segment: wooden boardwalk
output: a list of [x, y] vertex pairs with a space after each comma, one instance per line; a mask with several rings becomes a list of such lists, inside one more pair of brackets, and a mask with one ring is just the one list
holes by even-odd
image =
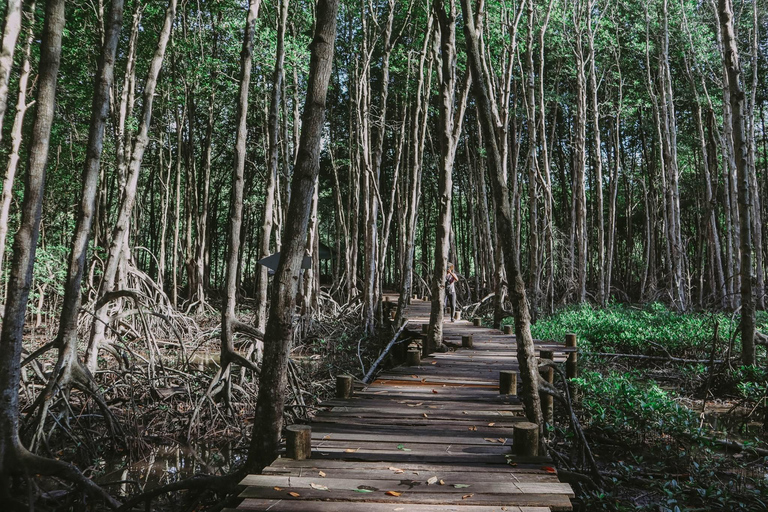
[[[518, 457], [510, 455], [512, 425], [525, 420], [518, 397], [498, 394], [499, 371], [517, 368], [514, 336], [502, 335], [499, 331], [475, 326], [465, 320], [444, 324], [444, 336], [447, 341], [460, 345], [462, 335], [473, 334], [474, 347], [435, 355], [423, 359], [419, 367], [400, 366], [384, 372], [369, 386], [357, 389], [351, 399], [327, 401], [312, 423], [312, 458], [299, 461], [280, 457], [260, 475], [250, 475], [243, 480], [242, 502], [237, 510], [270, 511], [319, 511], [336, 512], [381, 511], [538, 512], [571, 510], [572, 489], [561, 482], [547, 457]], [[409, 329], [420, 332], [421, 324], [428, 322], [430, 303], [417, 301], [408, 309]]]

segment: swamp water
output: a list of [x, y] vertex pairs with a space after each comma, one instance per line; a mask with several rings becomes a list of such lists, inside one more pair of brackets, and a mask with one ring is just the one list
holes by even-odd
[[106, 460], [103, 471], [97, 482], [106, 486], [113, 491], [119, 489], [119, 495], [133, 494], [187, 478], [197, 474], [220, 475], [228, 473], [243, 461], [248, 450], [244, 447], [235, 447], [235, 442], [225, 444], [161, 445], [151, 447], [148, 454], [139, 460], [130, 460], [129, 456], [123, 455]]

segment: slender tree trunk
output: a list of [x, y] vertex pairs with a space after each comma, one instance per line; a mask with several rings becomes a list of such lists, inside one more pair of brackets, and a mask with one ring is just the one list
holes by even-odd
[[735, 35], [732, 4], [730, 0], [719, 0], [718, 7], [719, 21], [721, 26], [724, 56], [724, 62], [730, 95], [732, 115], [732, 132], [738, 179], [738, 207], [740, 227], [741, 274], [741, 309], [742, 363], [750, 366], [755, 363], [755, 316], [752, 283], [752, 248], [750, 212], [750, 174], [747, 142], [744, 126], [744, 110], [745, 96], [741, 83], [741, 69], [737, 44]]
[[[4, 116], [7, 109], [7, 104], [9, 93], [9, 81], [17, 39], [21, 29], [22, 23], [22, 0], [7, 0], [5, 14], [5, 21], [2, 34], [2, 42], [0, 45], [0, 141], [2, 136], [2, 131]], [[34, 20], [34, 11], [32, 11], [32, 16]]]
[[[272, 234], [273, 224], [275, 190], [278, 171], [279, 133], [279, 117], [281, 93], [283, 86], [283, 71], [285, 56], [284, 42], [289, 0], [281, 0], [278, 19], [277, 45], [271, 97], [269, 111], [269, 162], [267, 182], [265, 194], [264, 217], [261, 229], [261, 242], [259, 258], [264, 258], [270, 254], [270, 242]], [[266, 267], [261, 266], [257, 271], [257, 294], [256, 298], [257, 308], [255, 323], [258, 328], [262, 329], [266, 326], [268, 272]]]
[[288, 359], [293, 335], [292, 319], [299, 282], [298, 278], [303, 257], [314, 185], [319, 172], [320, 147], [325, 117], [325, 103], [332, 67], [338, 6], [338, 0], [319, 0], [316, 9], [315, 35], [312, 42], [306, 101], [302, 118], [301, 134], [293, 176], [291, 199], [288, 211], [289, 222], [286, 227], [280, 262], [276, 274], [265, 337], [265, 352], [260, 381], [253, 433], [245, 469], [249, 471], [258, 470], [270, 464], [277, 455], [282, 427]]
[[[112, 233], [112, 238], [98, 295], [99, 300], [115, 289], [115, 279], [126, 239], [137, 191], [137, 185], [144, 153], [149, 141], [149, 129], [152, 117], [152, 108], [157, 82], [162, 65], [176, 10], [176, 0], [170, 0], [165, 13], [164, 23], [160, 33], [158, 43], [148, 71], [147, 79], [144, 87], [142, 113], [139, 131], [134, 144], [118, 217]], [[105, 328], [110, 319], [104, 303], [96, 312], [92, 323], [90, 339], [87, 350], [87, 366], [90, 371], [97, 369], [99, 347], [104, 338]]]
[[511, 220], [511, 210], [507, 184], [504, 174], [504, 168], [495, 135], [491, 104], [481, 63], [480, 35], [477, 29], [469, 0], [461, 0], [469, 66], [474, 77], [474, 96], [477, 103], [487, 154], [490, 160], [490, 167], [494, 180], [494, 194], [496, 198], [496, 220], [498, 224], [499, 240], [503, 251], [515, 321], [515, 327], [522, 384], [522, 398], [528, 419], [543, 428], [543, 419], [538, 391], [539, 376], [537, 359], [530, 329], [530, 317], [528, 309], [525, 288], [518, 266], [518, 259], [514, 237], [508, 236], [514, 229]]
[[[30, 61], [31, 45], [34, 39], [34, 24], [35, 2], [33, 1], [29, 9], [27, 35], [24, 50], [24, 57], [19, 78], [19, 90], [15, 116], [11, 134], [11, 152], [9, 156], [6, 172], [2, 186], [2, 192], [0, 198], [0, 270], [2, 270], [5, 252], [10, 208], [13, 195], [12, 190], [19, 160], [22, 140], [22, 131], [25, 114], [29, 106], [26, 101], [27, 90], [30, 73]], [[7, 100], [7, 82], [5, 86], [6, 97], [0, 99], [3, 105], [0, 115], [0, 133], [2, 129], [2, 118]], [[13, 17], [9, 11], [6, 20], [6, 24], [13, 21]], [[2, 56], [0, 56], [0, 80], [4, 71], [2, 67]], [[13, 9], [9, 3], [8, 10]], [[2, 87], [0, 83], [0, 95], [2, 92]]]

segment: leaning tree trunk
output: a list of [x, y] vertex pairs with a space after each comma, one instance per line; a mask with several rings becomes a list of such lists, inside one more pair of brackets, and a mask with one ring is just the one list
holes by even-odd
[[[136, 198], [138, 178], [140, 173], [144, 152], [149, 142], [149, 132], [152, 116], [152, 107], [157, 83], [171, 31], [176, 9], [177, 0], [169, 0], [165, 15], [164, 24], [161, 30], [157, 46], [149, 68], [144, 88], [141, 125], [134, 144], [126, 182], [123, 192], [123, 197], [117, 221], [114, 228], [98, 296], [100, 300], [115, 289], [115, 280]], [[97, 368], [99, 347], [104, 339], [106, 326], [110, 317], [102, 300], [101, 308], [96, 309], [86, 356], [88, 369], [93, 371]]]
[[114, 507], [117, 503], [73, 466], [62, 461], [40, 457], [32, 454], [23, 446], [19, 437], [19, 385], [21, 378], [21, 357], [25, 319], [32, 279], [36, 248], [39, 236], [51, 128], [54, 115], [57, 80], [61, 54], [61, 43], [65, 17], [65, 0], [51, 0], [46, 3], [39, 69], [36, 113], [30, 139], [24, 197], [21, 209], [20, 225], [14, 240], [13, 257], [8, 286], [8, 298], [0, 338], [0, 499], [9, 504], [18, 478], [27, 478], [31, 475], [53, 475], [83, 485], [89, 493], [103, 497]]
[[538, 391], [539, 376], [537, 359], [534, 345], [530, 330], [530, 316], [528, 308], [525, 287], [518, 265], [518, 255], [514, 238], [509, 195], [503, 164], [496, 139], [490, 101], [480, 57], [481, 53], [480, 36], [476, 26], [469, 0], [461, 0], [469, 66], [475, 82], [474, 94], [476, 101], [491, 172], [495, 181], [493, 189], [496, 200], [496, 222], [498, 223], [499, 241], [503, 251], [515, 323], [515, 330], [517, 341], [517, 356], [519, 361], [522, 384], [522, 398], [528, 419], [543, 428], [544, 423]]
[[755, 316], [752, 286], [752, 249], [750, 211], [749, 177], [750, 175], [746, 136], [744, 128], [744, 101], [745, 95], [740, 80], [741, 69], [734, 27], [732, 0], [719, 0], [718, 12], [722, 33], [725, 67], [727, 75], [732, 114], [733, 141], [738, 180], [738, 208], [740, 228], [741, 274], [741, 308], [742, 364], [751, 365], [755, 363]]
[[[78, 217], [73, 238], [66, 281], [64, 285], [63, 307], [60, 318], [57, 336], [54, 344], [59, 352], [57, 362], [44, 391], [36, 401], [40, 406], [36, 441], [40, 439], [50, 403], [54, 395], [67, 392], [72, 386], [76, 386], [95, 396], [100, 393], [78, 358], [77, 345], [78, 337], [77, 326], [82, 294], [81, 288], [99, 184], [100, 166], [105, 126], [109, 110], [110, 92], [113, 84], [115, 57], [122, 24], [124, 0], [113, 0], [99, 62], [92, 103], [89, 135], [83, 171], [83, 185]], [[108, 411], [104, 410], [105, 418], [112, 428], [111, 417]], [[100, 405], [106, 410], [106, 405], [99, 399]]]
[[288, 361], [293, 335], [293, 312], [300, 281], [299, 276], [303, 256], [314, 186], [319, 173], [321, 144], [325, 114], [325, 103], [332, 69], [336, 31], [336, 18], [339, 4], [338, 0], [319, 0], [316, 9], [315, 35], [312, 41], [307, 93], [301, 127], [301, 134], [291, 187], [291, 198], [281, 253], [281, 259], [276, 273], [269, 315], [265, 333], [265, 349], [252, 437], [245, 469], [249, 471], [259, 470], [272, 462], [277, 455], [282, 427]]

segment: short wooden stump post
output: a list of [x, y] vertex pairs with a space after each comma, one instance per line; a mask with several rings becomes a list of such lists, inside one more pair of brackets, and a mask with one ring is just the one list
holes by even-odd
[[509, 324], [503, 326], [503, 333], [507, 335], [510, 335], [514, 333], [514, 326]]
[[513, 434], [512, 453], [515, 455], [533, 457], [538, 456], [539, 438], [539, 428], [537, 424], [529, 422], [522, 422], [514, 425], [513, 430]]
[[[542, 412], [543, 417], [546, 423], [550, 425], [553, 423], [553, 397], [550, 395], [540, 391], [540, 396]], [[547, 367], [540, 370], [540, 374], [541, 378], [550, 384], [552, 384], [554, 379], [554, 369], [550, 367]]]
[[465, 348], [473, 348], [473, 336], [471, 335], [463, 335], [462, 338], [462, 347]]
[[407, 355], [407, 366], [419, 366], [420, 364], [421, 354], [418, 348], [413, 348], [408, 350]]
[[456, 311], [454, 314], [453, 320], [454, 319], [456, 321], [461, 319], [461, 313], [460, 311]]
[[[566, 377], [569, 381], [568, 384], [570, 393], [573, 400], [578, 400], [578, 389], [577, 385], [569, 380], [577, 378], [579, 374], [578, 369], [578, 352], [577, 350], [568, 354], [566, 362]], [[565, 346], [569, 348], [577, 348], [577, 335], [573, 333], [568, 333], [565, 338]]]
[[336, 399], [347, 399], [352, 395], [353, 391], [353, 380], [352, 376], [346, 375], [337, 375], [336, 380]]
[[477, 327], [481, 326], [481, 319], [479, 318], [474, 318], [473, 321], [473, 325]]
[[421, 329], [421, 331], [423, 334], [427, 334], [429, 329], [429, 324], [422, 324]]
[[286, 457], [296, 460], [303, 460], [311, 457], [311, 427], [308, 425], [291, 425], [286, 428]]
[[517, 375], [516, 371], [510, 370], [501, 370], [499, 376], [499, 394], [517, 395]]
[[540, 350], [540, 357], [541, 359], [554, 360], [554, 351], [546, 350]]

